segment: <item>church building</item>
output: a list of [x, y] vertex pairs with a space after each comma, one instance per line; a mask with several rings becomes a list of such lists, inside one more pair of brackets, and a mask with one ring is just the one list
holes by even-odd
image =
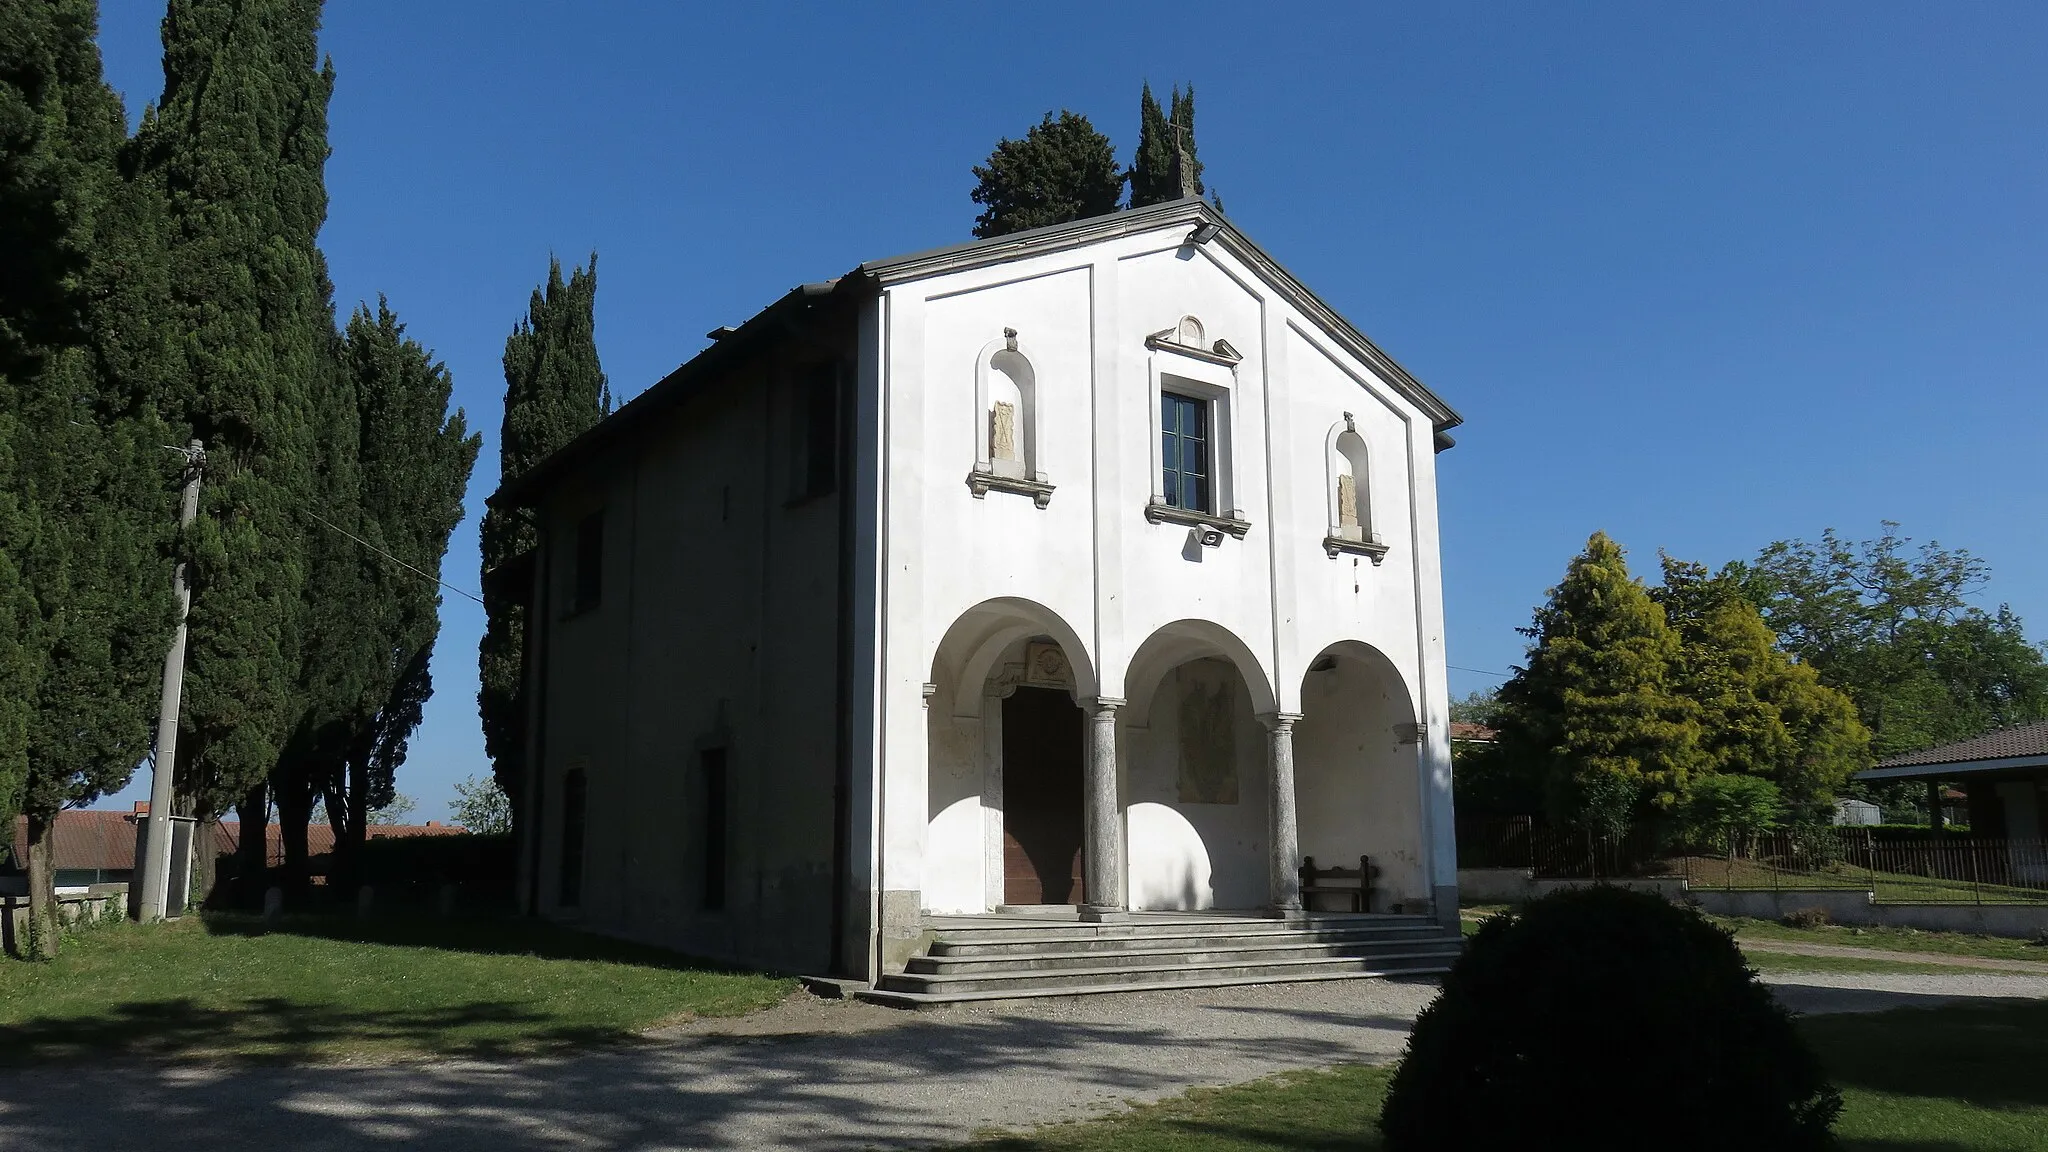
[[541, 543], [492, 579], [529, 597], [522, 901], [533, 914], [720, 960], [874, 982], [903, 971], [941, 923], [1022, 913], [1082, 927], [1169, 913], [1300, 920], [1302, 861], [1370, 866], [1367, 906], [1308, 909], [1402, 915], [1439, 934], [1458, 914], [1435, 464], [1459, 415], [1206, 203], [1184, 200], [870, 263], [780, 297], [491, 499], [532, 518]]

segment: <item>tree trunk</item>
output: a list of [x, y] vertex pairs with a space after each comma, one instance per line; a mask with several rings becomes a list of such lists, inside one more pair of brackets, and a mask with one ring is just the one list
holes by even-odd
[[236, 804], [237, 816], [240, 824], [233, 898], [236, 904], [247, 904], [252, 900], [260, 901], [264, 890], [268, 885], [268, 824], [269, 786], [265, 781], [254, 784]]
[[360, 754], [351, 756], [347, 764], [348, 782], [347, 814], [345, 835], [337, 838], [336, 852], [341, 868], [341, 880], [351, 891], [361, 884], [361, 847], [367, 839], [369, 754], [365, 751]]
[[54, 816], [31, 813], [27, 816], [30, 917], [23, 953], [30, 959], [52, 959], [58, 955], [61, 935], [61, 920], [54, 892]]
[[[219, 901], [215, 890], [218, 878], [219, 835], [219, 818], [217, 813], [199, 809], [195, 812], [194, 843], [194, 881], [203, 907], [219, 907]], [[182, 908], [189, 902], [190, 893], [171, 892], [166, 904]]]
[[302, 775], [280, 783], [277, 799], [277, 810], [282, 856], [282, 882], [285, 890], [295, 898], [303, 898], [310, 890], [310, 860], [309, 831], [312, 803], [311, 789]]

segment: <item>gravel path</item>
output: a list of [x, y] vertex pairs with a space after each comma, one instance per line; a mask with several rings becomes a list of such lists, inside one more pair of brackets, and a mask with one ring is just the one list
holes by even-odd
[[[205, 1068], [165, 1065], [85, 1065], [0, 1074], [0, 1149], [108, 1151], [170, 1147], [307, 1150], [378, 1149], [413, 1141], [439, 1149], [842, 1149], [917, 1146], [965, 1140], [980, 1131], [1090, 1116], [1207, 1084], [1234, 1083], [1289, 1069], [1389, 1059], [1398, 1054], [1414, 1015], [1436, 992], [1430, 982], [1370, 980], [1045, 1001], [916, 1013], [800, 996], [766, 1013], [675, 1028], [636, 1047], [552, 1060], [310, 1068]], [[1781, 997], [1800, 1011], [1870, 1011], [1970, 997], [2048, 997], [2048, 979], [1977, 972], [1935, 976], [1861, 974], [1773, 976]]]

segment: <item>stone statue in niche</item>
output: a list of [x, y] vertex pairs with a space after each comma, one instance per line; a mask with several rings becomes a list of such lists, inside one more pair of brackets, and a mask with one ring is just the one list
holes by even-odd
[[996, 474], [1013, 478], [1023, 477], [1023, 463], [1018, 444], [1016, 406], [1010, 402], [1000, 400], [993, 403], [990, 415], [990, 445], [991, 467]]
[[1339, 527], [1345, 530], [1344, 534], [1353, 538], [1357, 537], [1360, 526], [1355, 478], [1347, 473], [1340, 473], [1337, 478], [1337, 507]]
[[1181, 698], [1179, 713], [1179, 769], [1178, 796], [1180, 803], [1235, 804], [1239, 802], [1235, 731], [1236, 707], [1234, 685], [1227, 680], [1212, 687], [1197, 681], [1187, 684]]

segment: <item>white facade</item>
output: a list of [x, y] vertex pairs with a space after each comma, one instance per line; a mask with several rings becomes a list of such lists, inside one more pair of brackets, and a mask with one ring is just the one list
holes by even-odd
[[[1363, 854], [1378, 868], [1373, 909], [1455, 913], [1455, 873], [1435, 469], [1440, 433], [1458, 418], [1203, 205], [1187, 202], [871, 265], [837, 284], [862, 283], [851, 327], [843, 562], [848, 565], [845, 678], [852, 801], [845, 815], [847, 938], [865, 937], [867, 956], [843, 958], [846, 969], [891, 970], [915, 947], [924, 914], [988, 912], [1025, 894], [1090, 910], [1289, 907], [1300, 856], [1354, 868]], [[1171, 445], [1161, 423], [1176, 418], [1201, 431], [1202, 508], [1173, 508], [1161, 455]], [[1031, 835], [1050, 845], [1080, 828], [1079, 884], [1041, 846], [1020, 881]], [[1031, 772], [1071, 769], [1062, 752], [1076, 736], [1080, 779], [1047, 789]], [[1024, 688], [1034, 732], [1002, 730]], [[1050, 752], [1030, 743], [1035, 732], [1059, 734]], [[531, 867], [547, 872], [549, 848], [539, 843]], [[1070, 730], [1058, 707], [1081, 709]]]

